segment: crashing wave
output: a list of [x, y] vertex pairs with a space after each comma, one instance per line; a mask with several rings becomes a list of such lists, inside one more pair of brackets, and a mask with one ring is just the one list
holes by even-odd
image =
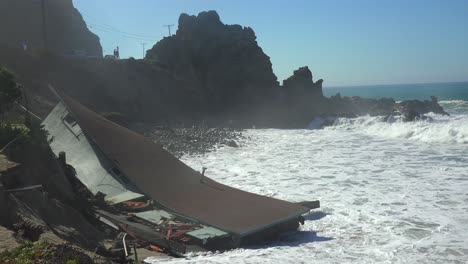
[[336, 120], [332, 126], [325, 128], [335, 130], [353, 130], [357, 132], [372, 136], [396, 139], [402, 139], [425, 142], [454, 143], [468, 144], [468, 116], [466, 115], [447, 117], [433, 114], [429, 114], [431, 120], [422, 120], [411, 122], [404, 122], [398, 118], [390, 122], [384, 117], [375, 117], [365, 116], [351, 119], [347, 118], [340, 118]]
[[446, 110], [452, 114], [458, 115], [465, 114], [465, 115], [468, 114], [468, 101], [460, 100], [447, 100], [445, 101], [439, 101], [439, 104]]
[[439, 101], [439, 103], [444, 104], [450, 104], [463, 105], [468, 106], [468, 101], [462, 100], [441, 100], [443, 101]]

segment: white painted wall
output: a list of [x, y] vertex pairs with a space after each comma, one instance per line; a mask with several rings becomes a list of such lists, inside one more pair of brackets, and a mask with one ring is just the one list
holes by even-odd
[[73, 118], [66, 118], [69, 113], [65, 106], [60, 102], [43, 122], [44, 128], [49, 134], [50, 145], [56, 156], [62, 151], [66, 152], [67, 163], [73, 166], [76, 171], [77, 177], [94, 195], [100, 192], [106, 194], [105, 200], [110, 203], [117, 203], [141, 197], [142, 195], [136, 192], [136, 188], [129, 183], [124, 182], [125, 178], [119, 176], [111, 170], [115, 167], [100, 151], [90, 140], [82, 131], [79, 125], [75, 122]]

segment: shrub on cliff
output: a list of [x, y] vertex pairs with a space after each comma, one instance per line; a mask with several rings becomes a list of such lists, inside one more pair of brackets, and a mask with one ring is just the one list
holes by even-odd
[[11, 264], [19, 264], [64, 263], [70, 263], [91, 264], [95, 263], [91, 258], [82, 251], [67, 244], [56, 245], [41, 241], [36, 242], [28, 242], [11, 251], [5, 251], [0, 253], [0, 263]]
[[0, 129], [0, 150], [11, 140], [15, 138], [24, 133], [23, 128], [19, 128], [5, 122], [5, 113], [12, 107], [13, 103], [21, 97], [21, 92], [20, 88], [15, 81], [15, 78], [13, 74], [4, 68], [0, 66]]
[[20, 88], [15, 81], [14, 75], [6, 69], [0, 66], [0, 116], [2, 123], [3, 121], [5, 112], [10, 109], [14, 102], [21, 97], [21, 92]]

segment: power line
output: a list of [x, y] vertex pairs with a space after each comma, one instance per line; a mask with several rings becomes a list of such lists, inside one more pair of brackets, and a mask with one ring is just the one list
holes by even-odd
[[87, 14], [82, 11], [80, 11], [81, 14], [98, 22], [103, 25], [108, 27], [116, 29], [114, 27], [108, 24], [101, 22], [97, 21], [100, 19], [97, 19], [94, 17]]
[[92, 23], [89, 23], [90, 26], [99, 27], [106, 30], [115, 31], [115, 32], [124, 34], [136, 37], [147, 38], [151, 39], [158, 38], [160, 38], [159, 37], [152, 35], [138, 34], [124, 31], [117, 28], [113, 26], [102, 22], [96, 23], [94, 23], [98, 21], [96, 19], [84, 13], [83, 14], [83, 15], [92, 19], [96, 21]]
[[151, 37], [139, 36], [135, 34], [132, 34], [120, 31], [112, 30], [107, 28], [92, 24], [88, 24], [89, 28], [96, 29], [105, 32], [111, 33], [118, 34], [124, 37], [133, 39], [146, 40], [153, 40], [158, 39], [155, 37]]
[[147, 38], [157, 38], [156, 36], [146, 35], [130, 33], [130, 32], [123, 31], [110, 27], [100, 25], [96, 24], [92, 23], [94, 24], [88, 24], [91, 26], [97, 27], [111, 31], [115, 31], [114, 32], [123, 34], [136, 37]]
[[[96, 30], [107, 33], [117, 35], [124, 38], [129, 39], [143, 41], [139, 44], [142, 45], [142, 57], [145, 58], [146, 52], [145, 48], [148, 43], [145, 42], [157, 42], [162, 38], [151, 35], [139, 34], [121, 30], [109, 24], [101, 22], [97, 19], [83, 12], [80, 13], [85, 16], [90, 23], [86, 22], [87, 26], [91, 29]], [[169, 33], [171, 35], [171, 27], [175, 25], [165, 25], [165, 27], [168, 27]]]
[[145, 38], [141, 37], [137, 37], [126, 35], [122, 33], [118, 32], [103, 28], [93, 25], [89, 25], [89, 28], [97, 30], [104, 32], [113, 34], [117, 34], [121, 36], [122, 37], [129, 39], [144, 41], [152, 41], [156, 42], [159, 40], [155, 39]]

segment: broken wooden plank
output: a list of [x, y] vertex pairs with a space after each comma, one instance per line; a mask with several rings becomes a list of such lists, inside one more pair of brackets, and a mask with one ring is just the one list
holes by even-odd
[[34, 186], [30, 186], [21, 188], [6, 190], [4, 191], [7, 193], [19, 192], [30, 191], [40, 189], [44, 188], [43, 187], [42, 185], [32, 185]]
[[122, 230], [138, 240], [148, 243], [156, 245], [163, 248], [167, 250], [171, 253], [181, 257], [185, 252], [186, 248], [183, 244], [172, 241], [167, 240], [165, 236], [159, 233], [153, 229], [145, 225], [139, 223], [131, 222], [127, 220], [127, 216], [121, 215], [116, 215], [100, 210], [96, 210], [95, 212], [121, 228]]

